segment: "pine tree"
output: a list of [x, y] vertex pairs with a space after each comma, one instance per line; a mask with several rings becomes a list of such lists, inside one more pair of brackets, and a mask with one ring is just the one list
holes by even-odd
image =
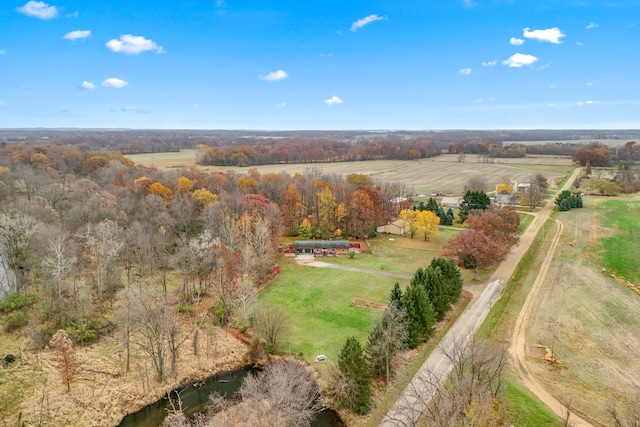
[[430, 301], [423, 285], [412, 280], [412, 282], [403, 295], [403, 305], [407, 313], [408, 331], [407, 344], [409, 348], [414, 348], [428, 339], [432, 335], [435, 322], [435, 316], [433, 306]]
[[373, 374], [384, 377], [386, 383], [389, 382], [392, 372], [392, 361], [396, 354], [406, 346], [406, 340], [408, 332], [406, 311], [398, 306], [395, 302], [392, 302], [385, 311], [382, 318], [373, 327], [365, 348], [369, 365]]
[[357, 339], [352, 336], [347, 339], [338, 357], [338, 368], [343, 375], [348, 381], [353, 382], [355, 386], [351, 398], [351, 409], [356, 413], [361, 415], [365, 414], [370, 410], [371, 404], [371, 390], [370, 392], [371, 377], [368, 364], [362, 347]]
[[427, 278], [425, 285], [426, 290], [435, 313], [435, 320], [439, 322], [439, 321], [443, 320], [450, 307], [450, 297], [445, 287], [443, 277], [440, 268], [436, 267], [428, 267], [425, 271]]
[[437, 257], [432, 259], [429, 267], [435, 268], [439, 268], [442, 274], [445, 288], [449, 297], [450, 304], [458, 301], [460, 297], [462, 289], [463, 281], [462, 282], [460, 271], [453, 259], [448, 259]]
[[426, 209], [435, 213], [438, 211], [438, 206], [436, 201], [434, 198], [430, 197], [426, 205]]
[[453, 225], [454, 218], [454, 214], [452, 208], [449, 208], [446, 213], [447, 218], [448, 216], [447, 225]]
[[577, 201], [576, 203], [576, 207], [579, 208], [583, 208], [583, 201], [581, 196], [579, 195], [577, 196], [576, 197]]
[[395, 282], [394, 286], [390, 294], [389, 302], [389, 306], [393, 305], [394, 303], [397, 307], [402, 308], [402, 291], [398, 282]]
[[56, 331], [49, 343], [49, 346], [56, 351], [55, 360], [57, 362], [56, 367], [61, 374], [62, 384], [67, 385], [67, 390], [70, 391], [70, 385], [74, 380], [80, 369], [76, 357], [72, 342], [65, 331], [60, 329]]

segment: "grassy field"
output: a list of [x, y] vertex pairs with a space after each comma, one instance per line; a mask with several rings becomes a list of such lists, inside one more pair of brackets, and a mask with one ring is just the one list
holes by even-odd
[[[638, 248], [624, 239], [623, 235], [635, 236], [637, 242], [640, 217], [634, 214], [639, 202], [588, 198], [585, 208], [554, 214], [564, 225], [564, 230], [552, 264], [537, 302], [527, 333], [527, 356], [529, 368], [548, 391], [562, 402], [570, 403], [578, 413], [585, 415], [602, 425], [611, 425], [608, 410], [614, 404], [623, 408], [626, 399], [637, 393], [637, 376], [632, 374], [640, 371], [640, 296], [606, 275], [602, 267], [617, 277], [638, 272]], [[553, 223], [547, 223], [544, 241], [541, 232], [518, 268], [478, 333], [478, 337], [491, 339], [498, 342], [507, 342], [511, 336], [513, 324], [539, 268], [555, 229]], [[535, 421], [534, 414], [540, 413], [539, 402], [515, 384], [507, 384], [507, 397], [514, 414], [520, 417], [515, 426], [559, 425], [552, 421]], [[559, 362], [553, 365], [544, 360], [544, 347], [552, 348]]]
[[616, 236], [601, 238], [602, 249], [601, 260], [603, 267], [616, 276], [628, 282], [636, 284], [640, 283], [640, 237], [640, 202], [614, 201], [607, 201], [599, 206], [600, 210], [606, 213], [603, 226], [617, 230]]
[[283, 351], [297, 355], [302, 352], [306, 360], [316, 365], [321, 370], [328, 365], [324, 362], [320, 364], [314, 362], [316, 354], [325, 354], [328, 361], [336, 362], [338, 354], [347, 337], [354, 335], [364, 344], [372, 324], [381, 316], [381, 312], [350, 306], [352, 299], [359, 299], [379, 304], [386, 304], [393, 285], [398, 280], [404, 288], [409, 281], [373, 274], [367, 274], [299, 265], [291, 258], [281, 258], [277, 260], [281, 267], [281, 275], [266, 289], [259, 296], [261, 303], [283, 307], [291, 317], [291, 329], [284, 342]]
[[[322, 169], [326, 173], [345, 175], [355, 172], [365, 174], [384, 182], [402, 182], [412, 187], [417, 194], [439, 192], [446, 194], [461, 194], [465, 184], [470, 177], [480, 175], [485, 177], [493, 187], [503, 178], [522, 182], [532, 175], [541, 174], [550, 181], [557, 176], [565, 175], [573, 169], [569, 157], [545, 156], [528, 157], [517, 159], [496, 159], [496, 163], [477, 163], [477, 156], [469, 155], [465, 162], [457, 162], [455, 155], [444, 154], [433, 158], [411, 161], [389, 160], [377, 160], [358, 162], [266, 165], [256, 167], [260, 173], [276, 173], [285, 172], [292, 174], [314, 168]], [[138, 154], [125, 156], [138, 164], [161, 169], [182, 168], [195, 165], [195, 150], [183, 150], [179, 152]], [[211, 172], [232, 170], [241, 173], [246, 173], [249, 168], [224, 166], [220, 167], [208, 166], [201, 169]]]

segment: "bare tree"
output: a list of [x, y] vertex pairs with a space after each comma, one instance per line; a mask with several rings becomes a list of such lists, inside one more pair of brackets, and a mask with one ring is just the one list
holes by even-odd
[[457, 427], [462, 425], [472, 427], [505, 427], [509, 425], [505, 405], [501, 395], [504, 383], [507, 361], [506, 349], [483, 342], [472, 341], [466, 348], [457, 346], [444, 354], [454, 363], [446, 386], [441, 383], [439, 375], [434, 372], [422, 371], [412, 380], [404, 395], [398, 402], [394, 411], [387, 415], [387, 421], [406, 427], [417, 427], [426, 421], [428, 425], [448, 427]]
[[486, 192], [489, 188], [489, 184], [485, 176], [478, 175], [474, 175], [469, 178], [466, 183], [464, 187], [464, 192], [471, 191], [481, 191]]
[[633, 399], [624, 399], [621, 406], [620, 402], [612, 403], [609, 409], [609, 415], [610, 415], [613, 427], [640, 427], [640, 395]]
[[104, 220], [97, 224], [88, 224], [86, 230], [77, 235], [83, 243], [85, 251], [84, 253], [88, 260], [95, 274], [91, 275], [96, 286], [98, 301], [102, 309], [104, 300], [103, 295], [109, 269], [117, 258], [120, 251], [124, 244], [121, 230], [117, 223], [111, 220]]
[[253, 326], [259, 338], [264, 339], [268, 346], [273, 350], [278, 349], [284, 336], [287, 332], [290, 326], [290, 318], [286, 311], [280, 307], [259, 307], [254, 314]]
[[285, 418], [287, 425], [302, 427], [308, 426], [322, 407], [320, 390], [314, 378], [300, 362], [288, 359], [276, 361], [266, 366], [264, 370], [256, 375], [248, 375], [244, 380], [240, 390], [243, 401], [250, 401], [257, 402], [266, 401]]

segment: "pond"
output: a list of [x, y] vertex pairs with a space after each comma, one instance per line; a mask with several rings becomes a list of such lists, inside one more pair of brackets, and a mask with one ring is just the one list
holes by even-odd
[[[245, 367], [231, 372], [218, 374], [194, 385], [187, 386], [179, 391], [184, 412], [187, 417], [193, 417], [196, 413], [203, 412], [206, 408], [209, 396], [212, 392], [216, 392], [228, 398], [232, 398], [239, 389], [243, 379], [247, 374], [258, 372], [258, 368]], [[166, 397], [154, 403], [149, 405], [134, 413], [128, 415], [120, 422], [119, 427], [159, 427], [167, 414], [167, 409], [172, 407]], [[317, 415], [311, 427], [343, 427], [344, 425], [337, 413], [332, 410], [326, 409]], [[175, 391], [170, 394], [175, 398]]]

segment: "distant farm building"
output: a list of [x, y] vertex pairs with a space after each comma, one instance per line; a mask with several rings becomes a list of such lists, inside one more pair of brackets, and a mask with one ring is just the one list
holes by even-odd
[[[296, 240], [294, 243], [295, 254], [312, 254], [316, 256], [326, 256], [347, 254], [351, 251], [358, 253], [362, 251], [360, 243], [354, 242], [350, 242], [346, 240]], [[288, 255], [289, 250], [284, 253]]]
[[457, 197], [442, 197], [440, 204], [443, 208], [447, 207], [448, 208], [455, 208], [459, 207], [462, 200], [461, 198]]
[[404, 221], [399, 219], [384, 225], [379, 226], [375, 229], [377, 233], [384, 233], [400, 235], [405, 235], [406, 231], [405, 232], [406, 225]]

